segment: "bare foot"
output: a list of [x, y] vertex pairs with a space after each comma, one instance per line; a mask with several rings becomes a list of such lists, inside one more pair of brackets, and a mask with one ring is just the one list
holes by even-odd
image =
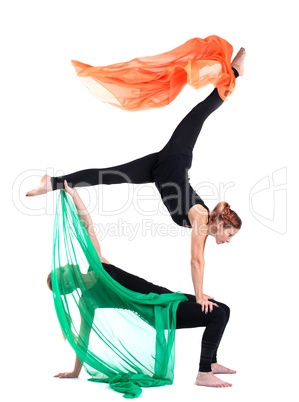
[[26, 196], [34, 196], [44, 194], [50, 191], [52, 191], [51, 177], [48, 175], [44, 175], [42, 178], [41, 182], [37, 188], [26, 193]]
[[212, 373], [215, 374], [234, 374], [237, 372], [235, 371], [230, 369], [218, 364], [219, 363], [213, 363], [212, 366]]
[[235, 68], [238, 72], [240, 77], [244, 75], [244, 61], [246, 54], [246, 52], [244, 48], [242, 47], [237, 54], [233, 60], [231, 64], [231, 66]]
[[219, 388], [230, 387], [233, 385], [231, 384], [221, 380], [215, 376], [214, 375], [212, 372], [198, 372], [198, 374], [196, 380], [196, 385], [202, 386], [213, 387]]

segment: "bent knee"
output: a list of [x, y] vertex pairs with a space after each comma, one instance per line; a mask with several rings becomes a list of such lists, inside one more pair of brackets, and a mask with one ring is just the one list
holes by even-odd
[[227, 321], [229, 320], [230, 314], [230, 309], [227, 305], [222, 303], [221, 306], [221, 307], [225, 312], [227, 317]]
[[227, 314], [226, 310], [220, 306], [217, 308], [216, 306], [213, 310], [213, 320], [215, 320], [219, 322], [219, 324], [223, 326], [226, 325], [227, 321], [228, 321]]
[[225, 304], [214, 300], [210, 300], [213, 301], [220, 307], [218, 308], [221, 308], [225, 311], [226, 315], [226, 319], [228, 322], [230, 315], [230, 308]]

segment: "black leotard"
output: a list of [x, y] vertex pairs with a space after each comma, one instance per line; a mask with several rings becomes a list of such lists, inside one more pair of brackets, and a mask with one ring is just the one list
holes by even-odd
[[[100, 169], [87, 169], [63, 176], [51, 178], [52, 186], [53, 190], [63, 188], [63, 181], [67, 180], [69, 187], [76, 187], [89, 186], [101, 184], [108, 184], [106, 185], [125, 183], [155, 183], [161, 195], [163, 201], [175, 223], [181, 226], [191, 226], [188, 217], [188, 213], [191, 207], [196, 204], [201, 204], [207, 211], [207, 215], [209, 210], [200, 197], [194, 190], [189, 183], [188, 171], [191, 166], [193, 149], [204, 122], [210, 114], [223, 104], [223, 101], [218, 94], [217, 88], [203, 101], [193, 108], [181, 122], [176, 129], [168, 142], [160, 152], [153, 153], [128, 163], [112, 167]], [[238, 76], [237, 70], [234, 70], [235, 76]]]
[[196, 204], [202, 205], [207, 211], [209, 216], [209, 210], [199, 195], [194, 190], [190, 184], [189, 181], [188, 171], [191, 166], [192, 157], [181, 153], [170, 155], [161, 162], [159, 162], [159, 155], [153, 170], [153, 175], [155, 180], [155, 184], [161, 195], [162, 199], [170, 214], [173, 221], [178, 225], [192, 227], [188, 217], [189, 210]]

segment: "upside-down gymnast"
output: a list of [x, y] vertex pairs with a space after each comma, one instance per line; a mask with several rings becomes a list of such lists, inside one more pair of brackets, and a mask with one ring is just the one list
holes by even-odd
[[[185, 294], [188, 300], [180, 303], [177, 310], [176, 329], [187, 328], [206, 327], [202, 337], [201, 352], [198, 374], [196, 380], [197, 385], [213, 387], [230, 387], [232, 384], [221, 380], [213, 374], [233, 374], [237, 373], [217, 363], [217, 351], [226, 326], [229, 319], [230, 311], [228, 306], [215, 300], [209, 296], [205, 296], [209, 299], [212, 306], [210, 312], [203, 311], [200, 305], [196, 301], [195, 295]], [[123, 286], [130, 290], [140, 293], [146, 294], [153, 293], [159, 294], [172, 293], [169, 289], [154, 284], [120, 269], [111, 264], [103, 257], [98, 239], [95, 234], [92, 220], [85, 206], [76, 189], [69, 187], [65, 180], [65, 190], [72, 198], [80, 218], [101, 260], [103, 268], [111, 277]], [[95, 309], [98, 299], [99, 307], [101, 306], [101, 296], [102, 290], [97, 292], [97, 279], [92, 271], [82, 275], [88, 285], [88, 295], [85, 301], [84, 287], [77, 283], [76, 286], [72, 276], [74, 274], [69, 266], [58, 268], [58, 277], [60, 282], [63, 282], [63, 287], [66, 293], [72, 293], [77, 285], [82, 291], [81, 302], [88, 305], [92, 305], [91, 309]], [[72, 372], [57, 373], [56, 377], [65, 378], [75, 378], [79, 376], [82, 367], [82, 363], [76, 355], [74, 368]], [[80, 331], [89, 337], [90, 327], [81, 314], [81, 324]], [[48, 286], [52, 290], [51, 272], [47, 279]], [[89, 302], [90, 294], [92, 294], [93, 298], [91, 303]]]
[[[168, 210], [174, 222], [181, 226], [192, 228], [191, 241], [191, 271], [195, 294], [196, 302], [201, 304], [203, 312], [212, 308], [213, 304], [203, 293], [204, 258], [204, 251], [206, 240], [209, 235], [213, 236], [218, 244], [228, 243], [241, 227], [242, 222], [238, 215], [232, 210], [227, 202], [221, 202], [217, 204], [211, 213], [200, 197], [193, 189], [189, 183], [188, 171], [191, 166], [193, 149], [204, 122], [209, 115], [222, 105], [222, 101], [216, 87], [210, 95], [191, 110], [178, 126], [169, 141], [161, 151], [146, 156], [125, 164], [101, 169], [87, 169], [63, 176], [57, 177], [52, 177], [45, 175], [37, 189], [28, 192], [25, 196], [34, 196], [46, 193], [50, 191], [64, 188], [64, 180], [67, 180], [70, 187], [82, 187], [103, 184], [107, 185], [125, 183], [155, 183]], [[236, 77], [244, 75], [244, 67], [245, 49], [241, 48], [230, 65]]]

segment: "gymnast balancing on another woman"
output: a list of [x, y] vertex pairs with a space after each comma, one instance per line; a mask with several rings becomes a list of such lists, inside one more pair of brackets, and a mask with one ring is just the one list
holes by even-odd
[[[236, 372], [217, 363], [217, 351], [226, 326], [229, 319], [230, 311], [228, 306], [215, 300], [209, 296], [205, 296], [210, 303], [211, 307], [210, 312], [203, 311], [200, 305], [197, 303], [194, 295], [185, 294], [188, 300], [180, 303], [177, 310], [176, 329], [187, 328], [206, 327], [202, 337], [201, 354], [198, 373], [196, 380], [196, 385], [221, 388], [224, 387], [230, 387], [232, 384], [219, 379], [215, 374], [234, 374]], [[76, 189], [69, 187], [65, 180], [65, 190], [72, 198], [80, 218], [89, 236], [106, 272], [116, 281], [126, 288], [136, 292], [145, 294], [154, 293], [158, 294], [173, 293], [168, 289], [164, 287], [158, 286], [143, 279], [122, 270], [111, 264], [103, 257], [99, 243], [94, 231], [94, 226], [91, 218], [85, 206]], [[82, 290], [81, 302], [89, 306], [92, 310], [101, 306], [101, 299], [102, 287], [97, 292], [97, 278], [95, 278], [92, 271], [82, 276], [84, 283], [80, 284], [75, 282], [72, 278], [74, 267], [67, 266], [58, 268], [59, 281], [63, 283], [63, 287], [66, 293], [73, 293], [78, 287]], [[82, 363], [76, 355], [74, 368], [72, 372], [65, 372], [57, 374], [56, 377], [63, 378], [75, 378], [79, 376], [82, 368]], [[81, 321], [80, 332], [88, 339], [90, 332], [90, 326], [81, 314]], [[51, 291], [52, 289], [51, 272], [46, 280]], [[85, 294], [83, 289], [88, 287], [88, 294], [85, 301]]]
[[[217, 204], [211, 213], [200, 197], [193, 189], [189, 183], [188, 171], [191, 166], [193, 149], [204, 122], [209, 115], [222, 105], [223, 101], [215, 88], [211, 94], [203, 101], [193, 108], [181, 122], [164, 148], [159, 152], [154, 153], [125, 164], [113, 167], [101, 169], [87, 169], [59, 177], [52, 177], [45, 175], [36, 189], [28, 192], [25, 196], [35, 196], [59, 189], [63, 189], [65, 179], [70, 187], [91, 186], [102, 184], [109, 185], [123, 183], [155, 183], [168, 210], [174, 222], [181, 226], [192, 228], [191, 241], [191, 271], [196, 300], [202, 306], [202, 310], [206, 312], [213, 308], [213, 303], [203, 294], [204, 258], [204, 249], [208, 235], [214, 237], [217, 244], [229, 243], [234, 235], [240, 230], [242, 221], [226, 202], [221, 202]], [[231, 63], [235, 76], [242, 76], [244, 72], [245, 49], [241, 48]]]

